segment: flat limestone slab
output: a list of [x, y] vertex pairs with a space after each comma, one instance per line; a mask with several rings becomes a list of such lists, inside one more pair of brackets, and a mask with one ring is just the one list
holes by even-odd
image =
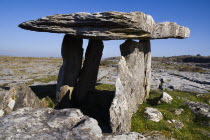
[[189, 28], [181, 26], [177, 24], [172, 22], [168, 22], [156, 23], [152, 17], [152, 16], [145, 14], [141, 12], [132, 12], [128, 13], [112, 11], [107, 12], [89, 13], [79, 12], [81, 13], [64, 14], [60, 14], [49, 16], [35, 20], [26, 21], [20, 24], [19, 23], [19, 27], [27, 30], [42, 32], [63, 33], [80, 38], [91, 39], [111, 40], [126, 39], [155, 39], [176, 38], [180, 38], [180, 39], [189, 37], [190, 33]]

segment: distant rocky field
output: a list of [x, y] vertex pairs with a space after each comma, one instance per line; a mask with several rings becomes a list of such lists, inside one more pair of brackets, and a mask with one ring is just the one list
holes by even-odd
[[[203, 93], [209, 93], [210, 89], [210, 63], [203, 63], [203, 58], [201, 63], [197, 63], [197, 61], [202, 58], [200, 56], [196, 58], [191, 56], [186, 57], [181, 57], [154, 57], [152, 63], [152, 72], [151, 87], [154, 91], [159, 88], [161, 89], [170, 90], [189, 91]], [[0, 57], [0, 87], [9, 87], [14, 85], [18, 83], [24, 83], [31, 86], [36, 85], [43, 85], [56, 84], [57, 76], [62, 62], [62, 58], [46, 58], [24, 57]], [[98, 76], [98, 83], [105, 84], [110, 84], [114, 85], [117, 74], [117, 65], [119, 57], [110, 58], [104, 59], [101, 62], [100, 70]], [[191, 61], [192, 57], [195, 62], [184, 62], [184, 60], [190, 59]], [[204, 59], [207, 60], [208, 56]]]

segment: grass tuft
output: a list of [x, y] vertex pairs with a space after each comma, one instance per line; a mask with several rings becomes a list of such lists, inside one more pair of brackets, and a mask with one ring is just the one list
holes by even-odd
[[115, 86], [110, 84], [99, 84], [94, 88], [97, 90], [102, 90], [111, 91], [115, 91]]

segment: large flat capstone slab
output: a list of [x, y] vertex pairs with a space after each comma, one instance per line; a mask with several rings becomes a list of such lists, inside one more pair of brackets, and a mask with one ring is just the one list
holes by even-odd
[[35, 20], [31, 20], [22, 23], [18, 26], [24, 29], [29, 30], [41, 32], [64, 33], [75, 37], [87, 39], [113, 40], [126, 39], [142, 39], [140, 40], [149, 39], [155, 39], [178, 38], [180, 39], [189, 37], [190, 33], [189, 28], [181, 26], [173, 22], [155, 22], [152, 16], [145, 14], [141, 12], [132, 12], [128, 13], [112, 11], [107, 12], [89, 13], [82, 12], [69, 14], [60, 14], [49, 16]]

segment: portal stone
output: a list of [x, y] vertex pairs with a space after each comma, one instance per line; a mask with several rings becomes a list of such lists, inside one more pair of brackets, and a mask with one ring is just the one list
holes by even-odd
[[[147, 61], [151, 58], [148, 57], [149, 49], [144, 48], [146, 43], [149, 47], [149, 45], [148, 41], [139, 43], [131, 40], [126, 40], [120, 47], [121, 53], [121, 57], [118, 66], [118, 76], [116, 82], [116, 91], [114, 99], [110, 108], [110, 115], [111, 121], [112, 131], [117, 133], [128, 132], [130, 131], [132, 114], [136, 112], [138, 108], [139, 104], [143, 103], [143, 102], [147, 96], [149, 89], [146, 84], [150, 81], [144, 82], [149, 78], [145, 78], [146, 76], [149, 77], [151, 69], [150, 70], [150, 65]], [[145, 55], [146, 57], [148, 59], [145, 59]], [[144, 64], [147, 63], [149, 64]]]
[[104, 46], [102, 40], [89, 40], [89, 43], [86, 51], [85, 58], [85, 59], [78, 82], [78, 84], [75, 95], [76, 100], [76, 104], [80, 106], [81, 105], [84, 103], [86, 98], [88, 94], [88, 92], [93, 91], [95, 88], [100, 62], [101, 59]]
[[144, 61], [145, 67], [145, 75], [144, 79], [146, 80], [144, 80], [145, 94], [146, 92], [145, 97], [145, 99], [149, 97], [150, 88], [151, 84], [151, 49], [150, 40], [143, 40], [139, 41], [139, 42], [143, 48], [144, 52], [144, 57], [145, 63]]
[[78, 79], [81, 68], [82, 63], [83, 51], [82, 45], [83, 43], [82, 39], [74, 38], [68, 35], [65, 35], [63, 40], [61, 52], [63, 60], [63, 63], [60, 69], [57, 85], [56, 95], [58, 102], [62, 99], [59, 99], [60, 89], [63, 85], [68, 85], [68, 86], [73, 88], [74, 87], [77, 85], [77, 79]]

